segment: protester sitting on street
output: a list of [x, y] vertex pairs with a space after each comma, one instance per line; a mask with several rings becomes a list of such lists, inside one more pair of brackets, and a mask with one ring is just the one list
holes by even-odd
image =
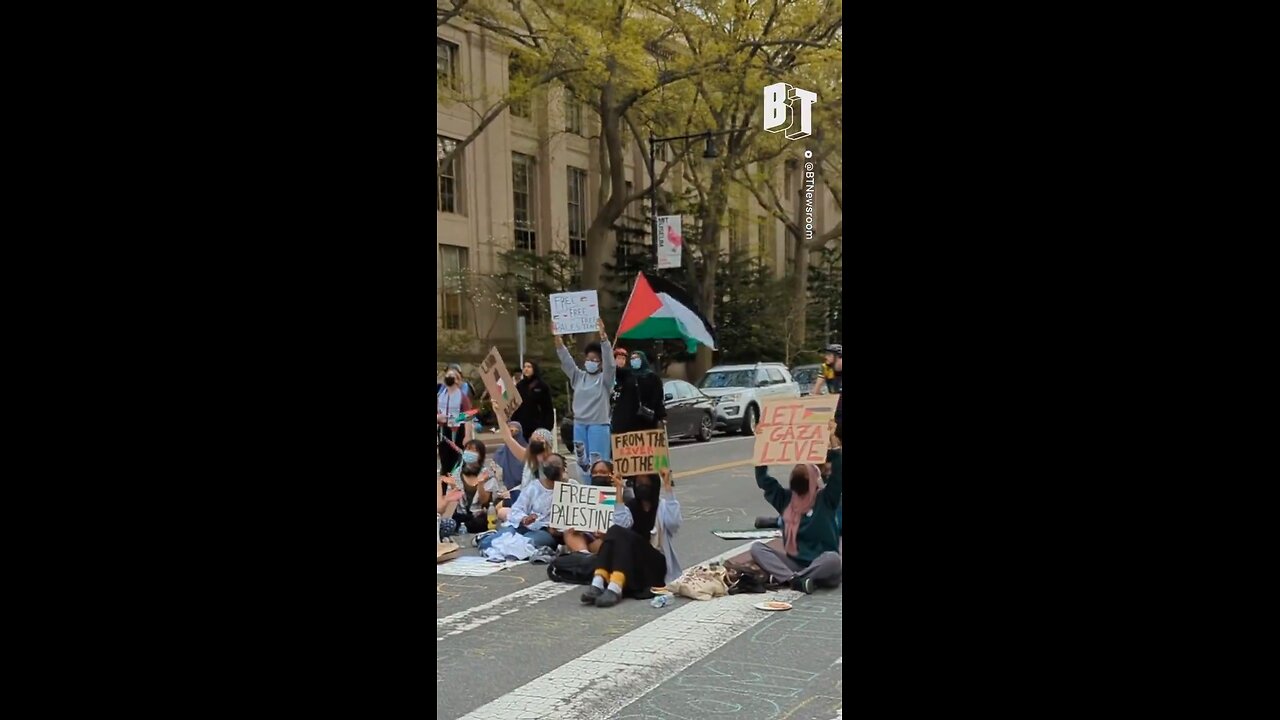
[[794, 589], [811, 594], [816, 586], [837, 587], [842, 576], [842, 562], [836, 516], [842, 497], [842, 457], [839, 448], [832, 448], [826, 457], [832, 466], [830, 482], [824, 485], [819, 468], [814, 465], [795, 464], [790, 475], [790, 489], [783, 488], [777, 480], [768, 474], [768, 466], [756, 466], [756, 483], [764, 492], [764, 497], [782, 516], [784, 552], [780, 552], [763, 543], [754, 543], [750, 549], [751, 558], [768, 576], [766, 582], [770, 585], [789, 584]]
[[[563, 534], [563, 544], [572, 552], [578, 552], [597, 553], [603, 541], [603, 536], [595, 534], [571, 529], [566, 529]], [[590, 470], [590, 485], [608, 487], [613, 485], [614, 466], [610, 460], [600, 460], [593, 464]], [[616, 502], [622, 502], [622, 497], [620, 493]]]
[[641, 351], [632, 351], [627, 368], [618, 370], [618, 377], [612, 394], [613, 410], [611, 421], [611, 433], [617, 434], [658, 428], [666, 418], [663, 384], [660, 378], [650, 368], [647, 356]]
[[462, 456], [462, 463], [456, 477], [461, 479], [460, 489], [465, 495], [452, 516], [466, 531], [474, 534], [486, 531], [488, 522], [487, 511], [490, 505], [498, 503], [508, 493], [502, 482], [502, 471], [491, 459], [486, 463], [486, 448], [481, 441], [473, 439], [465, 444]]
[[[553, 547], [559, 543], [548, 527], [554, 495], [553, 490], [555, 482], [563, 477], [564, 461], [560, 456], [546, 451], [547, 455], [540, 468], [538, 480], [522, 490], [521, 494], [510, 509], [506, 520], [496, 533], [483, 537], [476, 546], [482, 551], [486, 551], [497, 537], [517, 533], [529, 539], [535, 547]], [[532, 450], [539, 441], [535, 440], [529, 445]]]
[[[674, 552], [674, 538], [682, 522], [679, 502], [675, 497], [669, 467], [661, 470], [661, 481], [654, 475], [637, 476], [634, 481], [634, 499], [617, 505], [613, 515], [613, 524], [605, 535], [597, 553], [596, 569], [591, 586], [581, 596], [581, 602], [599, 607], [611, 607], [619, 602], [625, 589], [629, 594], [647, 596], [650, 588], [666, 584], [680, 576], [682, 570]], [[615, 473], [611, 479], [619, 498], [624, 495], [624, 479]]]
[[439, 476], [436, 483], [437, 518], [439, 525], [439, 534], [436, 542], [440, 542], [445, 538], [456, 534], [458, 525], [457, 521], [452, 518], [454, 508], [463, 498], [463, 494], [460, 490], [452, 489], [446, 493], [443, 488], [450, 483], [450, 478]]
[[600, 342], [587, 345], [583, 368], [578, 368], [560, 336], [554, 336], [558, 355], [564, 372], [569, 377], [573, 393], [573, 429], [574, 451], [581, 469], [586, 470], [594, 459], [592, 453], [598, 454], [598, 459], [611, 459], [610, 422], [609, 400], [614, 384], [616, 367], [614, 363], [602, 363], [602, 358], [611, 354], [610, 347], [603, 320], [597, 320]]
[[[554, 437], [549, 429], [541, 428], [536, 429], [530, 434], [528, 444], [522, 444], [513, 433], [513, 428], [519, 429], [521, 424], [506, 420], [504, 413], [497, 412], [499, 431], [509, 455], [524, 465], [517, 488], [513, 493], [513, 497], [518, 497], [517, 492], [533, 481], [543, 460], [543, 454], [551, 451], [554, 446]], [[536, 441], [536, 449], [533, 448]]]
[[[523, 481], [524, 461], [509, 450], [505, 442], [494, 453], [494, 461], [501, 468], [503, 473], [502, 480], [505, 487], [509, 492], [510, 497], [502, 501], [501, 507], [510, 507], [516, 497]], [[529, 440], [524, 437], [521, 422], [511, 421], [506, 424], [514, 442], [522, 449], [527, 447]]]
[[[777, 529], [782, 527], [782, 518], [778, 515], [757, 516], [755, 523], [756, 529]], [[835, 448], [840, 447], [841, 428], [832, 421], [828, 426], [833, 428], [831, 436], [830, 447]], [[824, 483], [828, 482], [832, 471], [832, 464], [829, 460], [820, 467], [822, 479]], [[841, 499], [841, 507], [837, 511], [835, 520], [838, 534], [842, 537], [842, 513], [843, 493]]]

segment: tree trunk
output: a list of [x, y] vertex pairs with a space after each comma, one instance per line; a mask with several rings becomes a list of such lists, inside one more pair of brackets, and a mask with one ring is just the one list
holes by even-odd
[[609, 199], [600, 207], [587, 231], [587, 244], [583, 272], [583, 288], [596, 289], [600, 294], [601, 305], [609, 304], [606, 291], [600, 287], [601, 273], [605, 259], [604, 253], [609, 231], [613, 225], [621, 216], [627, 199], [626, 194], [625, 164], [622, 135], [622, 113], [617, 106], [616, 92], [611, 82], [602, 88], [600, 103], [601, 128], [604, 152], [608, 167], [600, 169], [609, 179]]
[[[719, 244], [720, 220], [728, 205], [727, 186], [728, 178], [723, 166], [717, 166], [712, 172], [700, 219], [701, 231], [698, 244], [701, 252], [704, 272], [700, 290], [700, 309], [709, 322], [715, 325], [715, 316], [717, 292], [716, 273], [719, 257]], [[703, 346], [697, 352], [690, 377], [699, 378], [713, 366], [714, 358], [711, 350]]]
[[791, 321], [799, 350], [810, 350], [807, 346], [807, 318], [809, 257], [810, 251], [804, 237], [801, 233], [796, 239], [796, 256], [793, 261], [792, 266], [793, 284], [791, 302]]

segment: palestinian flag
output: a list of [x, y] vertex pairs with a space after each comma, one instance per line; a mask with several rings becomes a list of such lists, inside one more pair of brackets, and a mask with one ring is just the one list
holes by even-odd
[[644, 339], [665, 340], [684, 339], [689, 353], [696, 352], [698, 345], [703, 344], [715, 350], [714, 328], [697, 309], [696, 305], [680, 286], [649, 273], [641, 272], [638, 276], [622, 317], [617, 334], [618, 339]]

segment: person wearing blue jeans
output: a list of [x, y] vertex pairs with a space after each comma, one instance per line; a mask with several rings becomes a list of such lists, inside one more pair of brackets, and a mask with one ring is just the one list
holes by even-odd
[[481, 539], [477, 546], [482, 553], [488, 550], [495, 539], [503, 535], [516, 534], [524, 535], [536, 548], [556, 546], [560, 541], [548, 526], [554, 497], [553, 490], [555, 482], [562, 479], [564, 467], [563, 460], [559, 455], [551, 454], [542, 464], [536, 481], [524, 488], [510, 510], [506, 521], [498, 531]]
[[559, 360], [573, 390], [574, 448], [579, 466], [585, 472], [596, 460], [611, 460], [610, 421], [609, 399], [612, 393], [616, 374], [615, 362], [602, 363], [602, 358], [611, 356], [611, 347], [606, 334], [603, 320], [597, 320], [599, 341], [587, 345], [583, 369], [578, 367], [566, 347], [561, 336], [554, 336]]

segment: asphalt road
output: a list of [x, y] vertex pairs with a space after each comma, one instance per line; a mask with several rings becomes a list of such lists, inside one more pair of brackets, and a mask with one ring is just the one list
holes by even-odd
[[[545, 564], [524, 564], [479, 577], [437, 576], [437, 717], [443, 719], [624, 718], [628, 720], [669, 720], [676, 717], [703, 720], [826, 720], [837, 717], [841, 707], [842, 589], [820, 590], [810, 597], [787, 591], [696, 601], [680, 599], [659, 610], [643, 601], [625, 600], [613, 609], [598, 609], [578, 602], [583, 586], [548, 582]], [[755, 486], [751, 460], [752, 438], [718, 436], [708, 443], [673, 442], [672, 461], [684, 521], [675, 548], [683, 566], [743, 552], [751, 540], [721, 540], [710, 531], [752, 529], [755, 516], [773, 513]], [[779, 614], [756, 610], [752, 604], [774, 598], [791, 600], [796, 608]], [[478, 554], [469, 547], [462, 555]]]

